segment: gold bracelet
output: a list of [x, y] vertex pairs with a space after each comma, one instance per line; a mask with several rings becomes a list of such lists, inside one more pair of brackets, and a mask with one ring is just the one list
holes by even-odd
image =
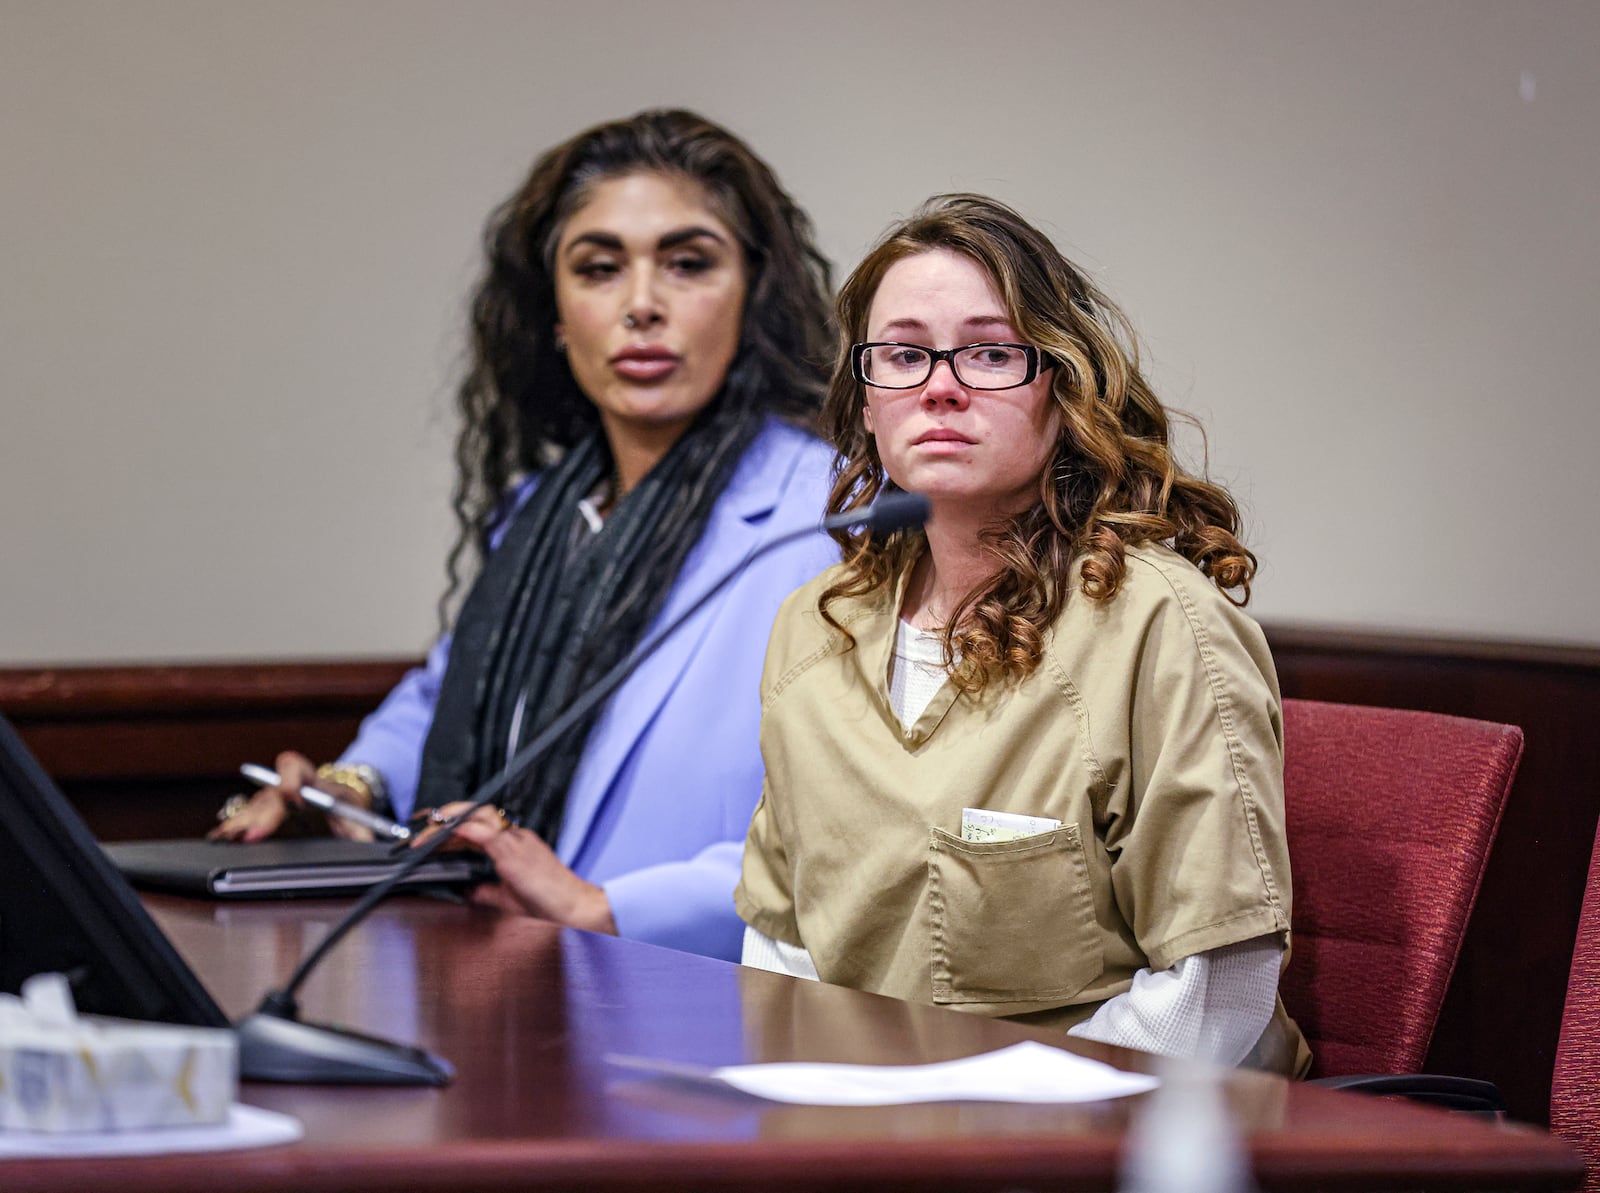
[[342, 765], [328, 763], [317, 767], [317, 779], [339, 784], [355, 792], [367, 809], [372, 810], [385, 796], [384, 787], [381, 777], [373, 767], [366, 765]]

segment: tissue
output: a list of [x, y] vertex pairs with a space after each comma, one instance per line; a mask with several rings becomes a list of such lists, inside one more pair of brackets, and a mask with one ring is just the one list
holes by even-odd
[[43, 1131], [124, 1131], [224, 1123], [237, 1094], [237, 1041], [232, 1031], [78, 1016], [65, 977], [42, 973], [24, 981], [20, 997], [0, 994], [0, 1129]]

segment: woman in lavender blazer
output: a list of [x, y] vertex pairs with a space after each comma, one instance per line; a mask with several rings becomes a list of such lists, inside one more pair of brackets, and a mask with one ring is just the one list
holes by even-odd
[[[254, 841], [314, 812], [298, 795], [306, 783], [403, 818], [425, 808], [447, 817], [610, 666], [769, 540], [819, 523], [830, 484], [831, 452], [810, 434], [831, 356], [826, 269], [806, 219], [760, 159], [729, 132], [687, 111], [652, 111], [590, 129], [539, 158], [525, 184], [489, 220], [487, 269], [473, 301], [473, 357], [459, 394], [464, 417], [454, 504], [463, 530], [450, 564], [473, 552], [481, 565], [449, 634], [389, 696], [338, 761], [320, 766], [292, 750], [277, 757], [281, 786], [263, 788], [212, 835]], [[746, 829], [760, 791], [759, 678], [772, 619], [784, 596], [838, 557], [821, 533], [773, 550], [713, 598], [601, 706], [507, 788], [502, 802], [456, 827], [457, 845], [486, 851], [501, 880], [479, 889], [478, 899], [576, 926], [736, 960], [743, 930], [731, 903]], [[353, 836], [346, 821], [316, 827]]]

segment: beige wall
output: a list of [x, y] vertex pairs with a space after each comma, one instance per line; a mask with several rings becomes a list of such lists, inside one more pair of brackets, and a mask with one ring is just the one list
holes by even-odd
[[450, 393], [481, 221], [539, 150], [584, 124], [654, 104], [692, 104], [748, 136], [816, 217], [827, 253], [845, 270], [888, 219], [939, 189], [988, 190], [1036, 217], [1125, 304], [1146, 336], [1164, 396], [1201, 414], [1211, 433], [1211, 469], [1242, 497], [1264, 567], [1255, 607], [1262, 618], [1600, 644], [1590, 519], [1600, 493], [1590, 459], [1600, 431], [1591, 355], [1600, 336], [1600, 5], [1585, 0], [1027, 3], [481, 3], [0, 1], [0, 663], [404, 653], [426, 645], [448, 540]]

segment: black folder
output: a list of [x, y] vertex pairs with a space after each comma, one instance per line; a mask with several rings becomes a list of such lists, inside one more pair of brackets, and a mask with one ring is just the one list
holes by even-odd
[[[300, 838], [244, 843], [186, 839], [110, 843], [100, 847], [135, 887], [222, 899], [239, 899], [355, 895], [393, 874], [407, 858], [389, 843], [347, 841], [335, 838]], [[492, 864], [481, 853], [437, 853], [412, 872], [398, 889], [461, 889], [493, 876]]]

